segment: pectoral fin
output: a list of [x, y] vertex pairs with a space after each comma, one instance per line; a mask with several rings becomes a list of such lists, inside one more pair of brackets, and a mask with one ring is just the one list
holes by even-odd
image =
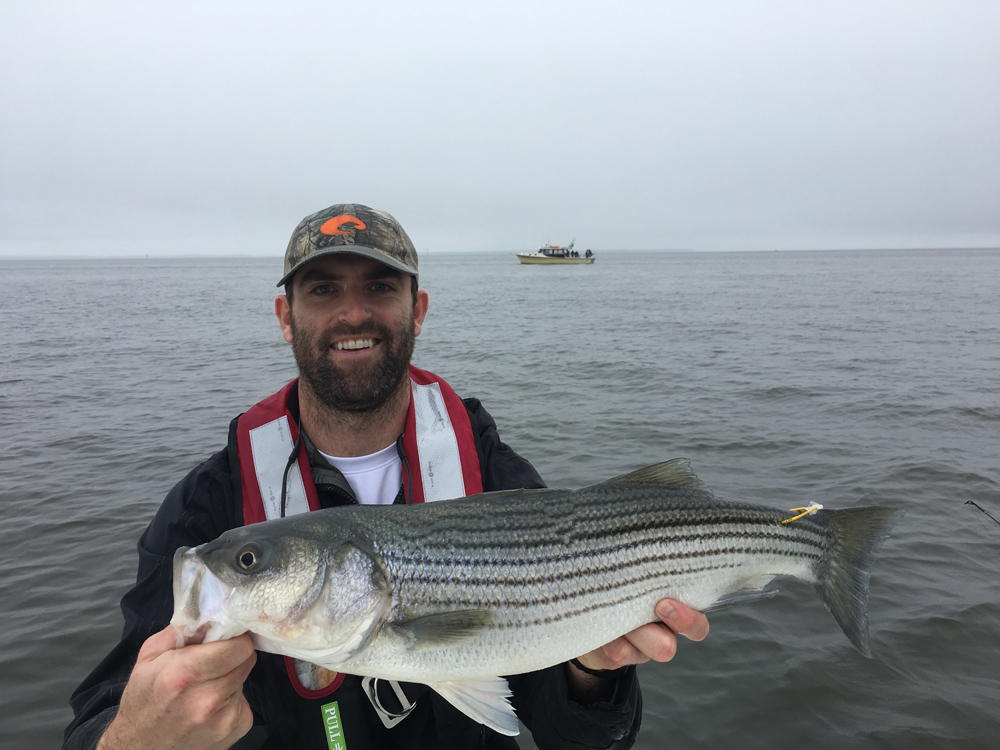
[[483, 678], [432, 683], [430, 687], [460, 711], [475, 721], [507, 736], [515, 736], [519, 734], [518, 721], [514, 711], [507, 699], [512, 694], [505, 679], [498, 677]]
[[488, 626], [493, 621], [494, 613], [478, 610], [463, 610], [422, 616], [393, 623], [391, 627], [407, 639], [411, 649], [419, 650], [445, 647], [460, 644], [467, 640]]

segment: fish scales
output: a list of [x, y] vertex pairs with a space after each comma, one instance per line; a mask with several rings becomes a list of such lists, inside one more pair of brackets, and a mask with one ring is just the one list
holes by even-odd
[[[722, 593], [762, 574], [796, 574], [809, 579], [808, 567], [822, 556], [823, 522], [808, 517], [793, 526], [779, 524], [789, 514], [740, 503], [728, 503], [705, 491], [683, 491], [665, 500], [662, 489], [644, 488], [631, 491], [610, 507], [601, 494], [580, 492], [546, 500], [534, 507], [488, 496], [468, 507], [426, 505], [407, 514], [381, 515], [367, 532], [374, 539], [394, 540], [393, 544], [373, 543], [386, 566], [395, 597], [395, 617], [410, 618], [443, 612], [486, 608], [497, 615], [483, 633], [464, 644], [464, 662], [478, 670], [506, 669], [514, 674], [544, 649], [556, 663], [579, 654], [581, 629], [588, 633], [583, 645], [597, 647], [650, 620], [653, 604], [667, 595], [704, 607]], [[497, 638], [497, 632], [546, 630], [537, 647], [526, 649], [519, 635]], [[421, 514], [419, 534], [405, 534], [412, 515]], [[425, 654], [420, 668], [438, 670], [433, 661], [441, 654]], [[609, 621], [603, 611], [618, 607], [621, 615]]]
[[505, 684], [495, 676], [536, 670], [580, 656], [648, 622], [659, 599], [670, 596], [698, 609], [753, 599], [773, 576], [790, 575], [812, 583], [852, 643], [866, 656], [870, 655], [867, 610], [868, 584], [874, 555], [900, 512], [893, 508], [811, 509], [794, 519], [784, 510], [719, 499], [694, 476], [685, 462], [675, 459], [578, 490], [509, 491], [415, 506], [354, 506], [325, 510], [236, 529], [199, 548], [178, 550], [174, 557], [175, 623], [181, 640], [216, 640], [249, 631], [258, 649], [285, 654], [345, 673], [428, 684], [464, 713], [505, 734], [515, 734], [518, 724], [504, 698]]

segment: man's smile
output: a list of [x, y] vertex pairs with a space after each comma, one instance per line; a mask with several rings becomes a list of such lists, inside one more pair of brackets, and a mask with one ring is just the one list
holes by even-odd
[[376, 338], [354, 338], [350, 339], [344, 339], [333, 343], [333, 348], [338, 351], [351, 350], [361, 350], [373, 348], [380, 340]]

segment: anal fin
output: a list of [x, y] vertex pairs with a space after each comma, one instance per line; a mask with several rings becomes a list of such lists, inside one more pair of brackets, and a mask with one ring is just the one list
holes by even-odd
[[749, 603], [773, 597], [778, 593], [777, 589], [764, 591], [763, 588], [776, 577], [772, 575], [764, 575], [748, 581], [741, 587], [736, 590], [717, 598], [701, 611], [707, 613], [730, 607]]
[[700, 610], [705, 613], [713, 612], [733, 606], [740, 605], [771, 598], [778, 594], [778, 589], [763, 591], [750, 591], [738, 592], [721, 596], [706, 607]]
[[507, 681], [499, 676], [432, 683], [428, 685], [457, 709], [475, 721], [507, 736], [515, 736], [519, 734], [518, 722], [515, 712], [507, 699], [511, 694]]

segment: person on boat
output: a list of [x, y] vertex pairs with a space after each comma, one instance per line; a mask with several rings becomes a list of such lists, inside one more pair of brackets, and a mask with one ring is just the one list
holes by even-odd
[[[300, 376], [232, 421], [227, 445], [193, 470], [172, 489], [139, 541], [138, 583], [121, 600], [125, 623], [121, 641], [70, 697], [75, 717], [65, 731], [64, 748], [138, 749], [175, 748], [328, 748], [327, 720], [336, 701], [340, 736], [349, 748], [516, 749], [517, 741], [474, 722], [423, 685], [392, 683], [330, 672], [278, 655], [255, 652], [249, 636], [178, 648], [172, 626], [172, 558], [177, 547], [204, 544], [231, 528], [277, 516], [345, 504], [415, 503], [495, 490], [545, 487], [533, 466], [501, 441], [494, 420], [476, 398], [460, 399], [441, 378], [409, 365], [415, 340], [425, 322], [430, 298], [418, 285], [417, 253], [405, 231], [390, 214], [357, 204], [339, 204], [306, 217], [294, 231], [286, 253], [275, 310], [284, 339], [292, 345]], [[622, 750], [632, 745], [641, 719], [641, 696], [634, 665], [651, 659], [667, 661], [675, 654], [677, 633], [699, 641], [708, 633], [707, 618], [679, 603], [664, 599], [655, 609], [662, 623], [649, 624], [570, 663], [509, 678], [513, 704], [541, 750], [602, 747]], [[435, 450], [435, 472], [425, 471], [420, 452]], [[436, 446], [433, 434], [446, 436]]]

